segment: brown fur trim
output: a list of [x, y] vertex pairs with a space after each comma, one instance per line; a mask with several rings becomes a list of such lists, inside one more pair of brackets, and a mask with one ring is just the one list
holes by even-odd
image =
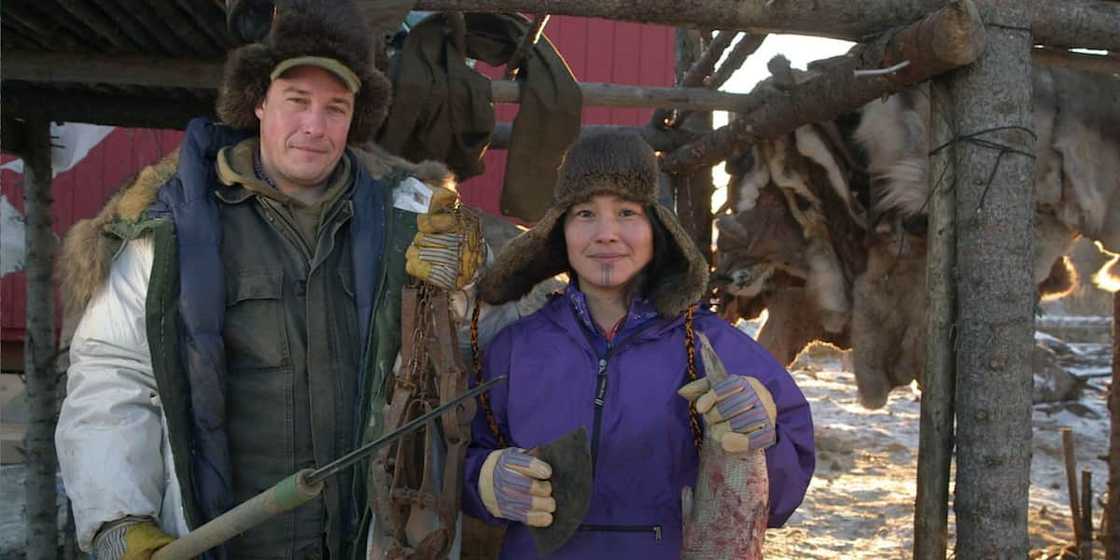
[[678, 264], [677, 268], [660, 279], [655, 279], [657, 286], [651, 294], [655, 306], [662, 316], [672, 317], [684, 312], [687, 308], [701, 299], [707, 290], [709, 275], [709, 266], [698, 248], [670, 210], [660, 205], [655, 205], [655, 211], [659, 219], [666, 228], [678, 248], [684, 256], [684, 261]]
[[261, 44], [255, 43], [238, 48], [231, 52], [225, 65], [223, 81], [219, 91], [216, 106], [217, 116], [225, 123], [235, 128], [254, 130], [258, 128], [259, 122], [255, 112], [256, 107], [265, 99], [270, 82], [269, 77], [272, 69], [277, 64], [268, 48]]
[[531, 291], [536, 284], [567, 270], [568, 266], [566, 254], [560, 253], [551, 246], [550, 239], [567, 209], [554, 207], [549, 209], [534, 227], [511, 240], [500, 252], [491, 266], [483, 272], [477, 283], [479, 296], [487, 303], [497, 305], [520, 299]]
[[487, 303], [500, 304], [519, 299], [529, 293], [535, 285], [569, 269], [565, 248], [553, 241], [556, 230], [570, 206], [601, 193], [611, 193], [653, 208], [657, 218], [665, 227], [680, 256], [680, 262], [673, 262], [663, 276], [652, 280], [656, 285], [649, 295], [661, 316], [670, 317], [678, 316], [705, 294], [708, 283], [708, 264], [672, 212], [655, 201], [660, 175], [652, 149], [635, 133], [602, 133], [580, 140], [569, 152], [562, 166], [557, 187], [557, 201], [533, 228], [509, 242], [478, 282], [479, 296]]
[[402, 170], [430, 185], [449, 189], [456, 190], [456, 181], [454, 175], [447, 166], [442, 163], [430, 160], [414, 163], [390, 153], [376, 144], [370, 142], [351, 149], [357, 159], [365, 168], [372, 178], [380, 179], [397, 170]]
[[232, 52], [227, 61], [216, 107], [218, 116], [226, 123], [236, 128], [255, 130], [260, 126], [254, 110], [264, 101], [271, 82], [270, 73], [281, 61], [301, 56], [321, 56], [336, 59], [355, 73], [362, 84], [355, 100], [354, 112], [348, 136], [348, 143], [357, 144], [369, 140], [380, 126], [388, 111], [392, 88], [389, 79], [374, 66], [372, 36], [359, 12], [351, 2], [323, 2], [319, 0], [288, 0], [280, 9], [275, 18], [271, 32], [265, 41], [244, 46]]
[[57, 273], [64, 304], [64, 317], [77, 318], [104, 283], [110, 272], [113, 257], [120, 242], [105, 234], [107, 226], [118, 220], [136, 222], [154, 200], [160, 187], [173, 176], [177, 168], [179, 151], [175, 150], [154, 165], [146, 167], [122, 189], [112, 196], [97, 216], [75, 223], [66, 234], [59, 256]]

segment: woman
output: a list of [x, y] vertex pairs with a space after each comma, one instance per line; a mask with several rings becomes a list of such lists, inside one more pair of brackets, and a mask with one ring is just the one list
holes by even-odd
[[815, 466], [810, 408], [789, 374], [750, 338], [698, 304], [706, 289], [708, 266], [670, 211], [657, 203], [658, 169], [653, 151], [636, 135], [611, 133], [594, 136], [575, 144], [566, 158], [556, 190], [556, 202], [534, 228], [510, 242], [479, 282], [480, 297], [492, 305], [518, 299], [540, 281], [565, 271], [572, 280], [565, 292], [550, 299], [541, 310], [510, 325], [493, 339], [484, 356], [483, 377], [508, 375], [508, 381], [490, 393], [473, 422], [473, 442], [467, 454], [464, 511], [489, 523], [508, 523], [501, 558], [536, 558], [528, 526], [549, 526], [555, 506], [550, 480], [551, 467], [524, 452], [583, 426], [589, 433], [594, 474], [592, 499], [581, 529], [551, 558], [679, 558], [682, 539], [681, 490], [696, 482], [700, 420], [677, 390], [704, 373], [691, 355], [696, 332], [705, 334], [730, 373], [737, 374], [696, 401], [707, 422], [727, 422], [721, 446], [729, 453], [765, 449], [770, 488], [769, 527], [781, 526], [800, 503]]

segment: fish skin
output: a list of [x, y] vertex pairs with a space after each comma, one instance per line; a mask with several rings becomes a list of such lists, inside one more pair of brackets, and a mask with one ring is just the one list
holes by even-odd
[[[762, 550], [768, 518], [768, 497], [769, 487], [764, 450], [756, 450], [734, 454], [725, 452], [709, 430], [705, 430], [705, 435], [701, 445], [698, 477], [695, 489], [685, 488], [682, 497], [684, 528], [681, 556], [683, 560], [753, 560], [763, 558]], [[704, 334], [699, 334], [701, 355], [706, 375], [713, 385], [729, 375]]]

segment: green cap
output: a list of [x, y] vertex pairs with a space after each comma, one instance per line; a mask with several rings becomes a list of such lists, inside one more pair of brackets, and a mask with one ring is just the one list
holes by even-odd
[[342, 82], [352, 93], [357, 94], [360, 88], [360, 80], [355, 73], [339, 61], [333, 58], [314, 56], [301, 56], [283, 60], [275, 67], [270, 76], [272, 82], [287, 71], [298, 66], [314, 66], [324, 69], [338, 77]]

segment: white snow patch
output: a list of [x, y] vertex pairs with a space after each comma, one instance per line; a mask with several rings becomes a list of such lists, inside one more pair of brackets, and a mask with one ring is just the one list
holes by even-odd
[[[841, 352], [803, 351], [791, 373], [810, 402], [816, 428], [817, 468], [804, 502], [782, 529], [768, 530], [765, 550], [767, 559], [908, 559], [912, 557], [920, 403], [917, 389], [896, 388], [882, 410], [864, 410], [857, 401], [854, 376]], [[1077, 468], [1092, 471], [1096, 518], [1101, 510], [1100, 501], [1107, 487], [1107, 463], [1097, 458], [1108, 451], [1107, 379], [1091, 379], [1080, 401], [1035, 406], [1033, 416], [1034, 431], [1029, 512], [1031, 549], [1072, 541], [1066, 483], [1059, 428], [1070, 427], [1075, 433]], [[1099, 361], [1108, 353], [1078, 345], [1078, 351], [1097, 356], [1096, 368], [1108, 365]], [[955, 522], [950, 504], [949, 523], [950, 549], [955, 542]]]

